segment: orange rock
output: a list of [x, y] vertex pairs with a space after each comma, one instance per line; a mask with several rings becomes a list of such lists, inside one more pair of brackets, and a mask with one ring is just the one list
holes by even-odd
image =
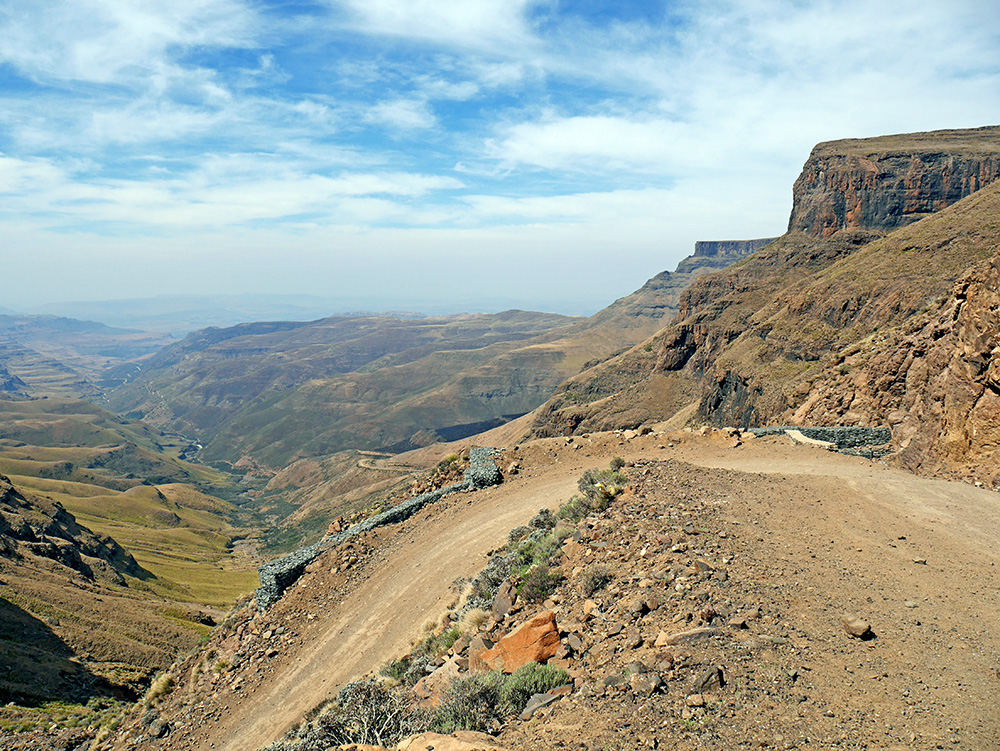
[[483, 652], [479, 657], [479, 662], [491, 669], [501, 670], [506, 673], [512, 673], [529, 662], [544, 662], [555, 655], [560, 646], [561, 642], [553, 611], [544, 611], [531, 619], [510, 634], [499, 641], [494, 648]]

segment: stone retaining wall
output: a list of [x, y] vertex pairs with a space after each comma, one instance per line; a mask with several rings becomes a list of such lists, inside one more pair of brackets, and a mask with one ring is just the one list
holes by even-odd
[[782, 435], [787, 430], [797, 430], [808, 438], [834, 443], [840, 452], [872, 458], [872, 455], [883, 455], [892, 451], [888, 449], [873, 449], [868, 447], [880, 447], [890, 443], [892, 437], [890, 429], [886, 427], [870, 427], [848, 426], [821, 427], [783, 426], [760, 428], [750, 428], [749, 432], [757, 436]]
[[381, 526], [402, 522], [430, 503], [434, 503], [450, 493], [468, 490], [475, 490], [500, 483], [503, 479], [492, 458], [495, 451], [491, 448], [477, 448], [470, 449], [470, 464], [462, 482], [415, 496], [387, 510], [362, 521], [341, 532], [326, 536], [316, 543], [299, 549], [283, 557], [267, 562], [258, 568], [260, 587], [255, 591], [258, 610], [264, 611], [280, 598], [283, 593], [301, 576], [307, 566], [322, 553], [339, 545], [349, 538], [364, 533]]

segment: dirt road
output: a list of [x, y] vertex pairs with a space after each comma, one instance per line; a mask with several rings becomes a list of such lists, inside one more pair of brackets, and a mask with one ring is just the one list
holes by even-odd
[[[736, 470], [767, 477], [781, 491], [729, 502], [724, 511], [735, 534], [751, 541], [741, 575], [766, 584], [786, 598], [799, 631], [815, 646], [810, 668], [816, 681], [858, 713], [867, 712], [948, 747], [988, 749], [1000, 728], [997, 704], [989, 698], [1000, 688], [1000, 640], [996, 627], [1000, 586], [1000, 495], [964, 484], [921, 478], [868, 461], [765, 438], [734, 449], [690, 434], [644, 436], [628, 441], [619, 435], [605, 434], [567, 444], [564, 439], [548, 439], [520, 448], [522, 471], [495, 489], [451, 496], [402, 526], [366, 565], [363, 577], [347, 598], [330, 601], [322, 570], [306, 575], [275, 608], [274, 619], [284, 619], [302, 635], [297, 647], [277, 656], [269, 673], [232, 691], [221, 689], [201, 703], [218, 707], [201, 721], [180, 727], [164, 747], [243, 751], [264, 747], [295, 726], [304, 714], [347, 683], [406, 651], [427, 620], [437, 618], [456, 596], [451, 582], [482, 569], [487, 552], [502, 545], [510, 529], [527, 521], [541, 506], [554, 507], [573, 495], [579, 473], [619, 455], [627, 459], [673, 457], [696, 465]], [[877, 638], [866, 652], [845, 654], [839, 616], [845, 610], [859, 611], [874, 622]], [[949, 737], [933, 708], [951, 718], [943, 723], [956, 731]], [[719, 488], [720, 503], [726, 503], [726, 488]]]

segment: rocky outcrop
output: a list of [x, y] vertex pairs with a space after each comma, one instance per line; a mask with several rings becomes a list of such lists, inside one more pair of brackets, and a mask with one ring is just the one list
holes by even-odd
[[972, 129], [823, 143], [815, 147], [793, 187], [793, 207], [788, 230], [826, 237], [844, 229], [892, 230], [918, 220], [964, 198], [1000, 177], [1000, 127]]
[[478, 660], [484, 669], [498, 670], [509, 674], [532, 662], [544, 662], [558, 654], [561, 642], [553, 611], [545, 611], [534, 616], [508, 635], [503, 638], [491, 649], [480, 654]]
[[[775, 237], [746, 240], [704, 241], [696, 241], [694, 254], [681, 261], [678, 265], [677, 272], [682, 273], [695, 268], [716, 266], [716, 268], [724, 268], [740, 258], [754, 253], [777, 239]], [[719, 265], [713, 264], [713, 259], [718, 261]]]
[[28, 385], [21, 379], [17, 376], [13, 374], [0, 362], [0, 393], [17, 394], [26, 394], [28, 391]]
[[871, 421], [885, 417], [893, 428], [900, 461], [911, 470], [954, 470], [995, 487], [1000, 483], [1000, 319], [1000, 254], [968, 272], [954, 287], [951, 294], [905, 328], [867, 348], [846, 354], [839, 362], [832, 363], [815, 382], [794, 416], [799, 421], [817, 422], [827, 420]]
[[149, 576], [129, 553], [110, 537], [97, 535], [82, 525], [59, 503], [44, 499], [30, 499], [21, 494], [6, 477], [0, 475], [0, 556], [12, 559], [35, 556], [54, 560], [92, 580], [96, 577], [110, 578], [114, 583], [124, 584], [123, 573], [134, 577]]

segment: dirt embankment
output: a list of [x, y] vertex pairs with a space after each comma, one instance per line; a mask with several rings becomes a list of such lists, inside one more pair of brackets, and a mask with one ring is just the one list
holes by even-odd
[[[736, 446], [687, 433], [626, 437], [612, 433], [532, 442], [512, 452], [521, 468], [496, 489], [452, 496], [403, 524], [321, 558], [269, 613], [253, 618], [248, 610], [220, 630], [215, 665], [198, 656], [178, 666], [179, 688], [158, 709], [174, 728], [165, 739], [144, 742], [161, 749], [257, 749], [278, 738], [342, 685], [404, 652], [427, 620], [438, 617], [455, 597], [452, 582], [483, 567], [486, 553], [502, 545], [509, 529], [569, 498], [582, 471], [619, 455], [635, 464], [633, 489], [616, 503], [583, 542], [593, 560], [605, 560], [616, 576], [601, 607], [607, 618], [581, 619], [588, 647], [570, 665], [578, 691], [525, 722], [511, 720], [499, 738], [508, 748], [729, 747], [750, 743], [781, 748], [993, 749], [1000, 730], [1000, 714], [993, 697], [1000, 684], [1000, 640], [989, 615], [997, 611], [1000, 586], [1000, 496], [971, 485], [921, 478], [865, 460], [787, 444], [783, 438], [761, 439]], [[725, 621], [711, 640], [675, 651], [664, 689], [645, 697], [606, 678], [637, 660], [654, 667], [658, 634], [688, 629], [706, 616], [706, 601], [731, 616], [756, 612], [743, 628]], [[728, 578], [699, 588], [698, 603], [654, 577], [641, 577], [655, 555], [662, 569], [700, 552], [715, 568], [726, 567]], [[633, 620], [618, 606], [641, 588], [662, 587], [662, 606]], [[728, 680], [691, 702], [692, 682], [712, 665], [721, 665]], [[840, 618], [849, 611], [869, 621], [876, 637], [863, 642], [845, 634]], [[115, 747], [128, 749], [143, 728], [127, 724]], [[567, 591], [556, 617], [571, 620], [574, 599]], [[624, 640], [634, 630], [642, 638], [636, 647]]]

